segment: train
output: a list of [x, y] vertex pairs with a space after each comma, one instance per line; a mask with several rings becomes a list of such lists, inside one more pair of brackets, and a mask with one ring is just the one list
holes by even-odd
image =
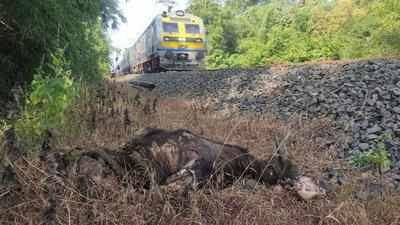
[[173, 71], [192, 70], [200, 69], [204, 67], [204, 61], [207, 50], [206, 30], [203, 20], [195, 15], [189, 14], [182, 10], [176, 11], [165, 11], [155, 17], [147, 28], [132, 46], [124, 50], [117, 63], [115, 73], [121, 75], [135, 73], [148, 73], [173, 70]]

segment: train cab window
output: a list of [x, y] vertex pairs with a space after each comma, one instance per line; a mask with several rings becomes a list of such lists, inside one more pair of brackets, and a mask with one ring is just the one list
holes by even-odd
[[195, 24], [185, 24], [185, 27], [186, 33], [197, 34], [201, 33], [200, 32], [200, 26]]
[[178, 24], [176, 23], [163, 23], [163, 31], [166, 32], [176, 32], [174, 33], [178, 32]]

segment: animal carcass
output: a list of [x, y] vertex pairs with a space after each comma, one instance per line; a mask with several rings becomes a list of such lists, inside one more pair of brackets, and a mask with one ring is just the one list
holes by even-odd
[[148, 162], [148, 167], [151, 167], [154, 173], [154, 181], [159, 184], [168, 184], [180, 179], [186, 179], [188, 184], [193, 188], [197, 188], [209, 183], [218, 183], [224, 186], [229, 185], [241, 178], [249, 178], [254, 179], [262, 183], [273, 185], [282, 182], [289, 182], [295, 179], [297, 175], [296, 167], [288, 160], [280, 156], [276, 156], [269, 160], [264, 160], [258, 159], [251, 155], [248, 150], [239, 146], [226, 144], [208, 139], [204, 137], [196, 135], [187, 130], [176, 130], [170, 131], [159, 129], [145, 129], [142, 133], [135, 137], [125, 145], [123, 150], [131, 155], [137, 161], [144, 161]]
[[[187, 130], [145, 129], [135, 136], [120, 149], [113, 150], [107, 149], [100, 149], [85, 151], [79, 149], [65, 153], [56, 152], [47, 156], [48, 161], [52, 168], [59, 168], [66, 171], [70, 168], [74, 168], [72, 172], [67, 172], [71, 177], [80, 179], [79, 183], [86, 183], [90, 180], [100, 185], [107, 182], [107, 178], [104, 178], [101, 171], [110, 170], [118, 177], [128, 180], [134, 186], [141, 188], [150, 188], [155, 185], [169, 185], [179, 183], [178, 187], [182, 190], [195, 190], [209, 185], [219, 188], [227, 187], [242, 178], [254, 179], [260, 183], [271, 185], [282, 184], [293, 187], [302, 199], [310, 199], [319, 194], [319, 187], [314, 184], [311, 179], [299, 175], [295, 165], [287, 159], [278, 155], [266, 160], [256, 158], [246, 149], [239, 146], [226, 144], [197, 135]], [[62, 174], [60, 171], [53, 174]]]

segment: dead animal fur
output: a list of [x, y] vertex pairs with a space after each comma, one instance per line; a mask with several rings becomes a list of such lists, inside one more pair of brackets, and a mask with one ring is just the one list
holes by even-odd
[[190, 177], [189, 181], [190, 185], [194, 188], [200, 187], [208, 183], [218, 183], [226, 186], [241, 178], [250, 178], [266, 184], [273, 185], [283, 182], [288, 182], [297, 178], [297, 170], [291, 161], [280, 156], [267, 160], [258, 159], [250, 154], [248, 150], [239, 146], [226, 144], [208, 139], [204, 137], [196, 135], [187, 130], [174, 130], [170, 131], [159, 129], [145, 129], [124, 146], [123, 151], [132, 153], [134, 152], [150, 162], [154, 170], [157, 184], [167, 184], [183, 178]]
[[[65, 166], [62, 168], [74, 168], [73, 177], [84, 177], [87, 181], [91, 180], [98, 184], [103, 182], [98, 172], [93, 174], [93, 171], [101, 171], [97, 168], [105, 166], [118, 177], [130, 181], [135, 187], [150, 188], [156, 185], [178, 185], [178, 189], [193, 190], [207, 186], [212, 186], [218, 188], [225, 188], [242, 178], [253, 179], [263, 184], [289, 186], [296, 190], [301, 192], [300, 196], [309, 199], [313, 198], [316, 194], [307, 195], [307, 185], [314, 185], [311, 180], [304, 180], [293, 163], [289, 160], [279, 155], [267, 160], [256, 158], [246, 149], [236, 145], [225, 144], [194, 134], [187, 130], [144, 129], [134, 137], [120, 149], [115, 150], [101, 149], [86, 151], [72, 151], [62, 156]], [[84, 169], [85, 165], [91, 165], [92, 169]], [[74, 158], [73, 163], [65, 161]]]

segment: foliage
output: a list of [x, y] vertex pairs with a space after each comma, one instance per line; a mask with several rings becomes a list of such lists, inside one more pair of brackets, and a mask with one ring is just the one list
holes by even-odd
[[116, 28], [120, 22], [125, 20], [118, 8], [118, 0], [93, 0], [89, 1], [71, 0], [34, 0], [28, 1], [2, 0], [0, 4], [0, 73], [2, 77], [0, 81], [0, 102], [4, 96], [10, 95], [10, 91], [13, 86], [23, 84], [29, 89], [26, 93], [24, 104], [21, 108], [20, 117], [15, 123], [17, 133], [25, 143], [21, 143], [33, 147], [38, 145], [45, 134], [46, 130], [55, 130], [59, 132], [73, 125], [64, 126], [68, 123], [67, 111], [71, 108], [78, 91], [78, 83], [86, 84], [101, 80], [108, 71], [109, 65], [109, 48], [105, 34], [105, 29]]
[[400, 2], [395, 0], [311, 0], [299, 5], [297, 1], [261, 0], [229, 0], [222, 2], [215, 0], [194, 0], [189, 10], [193, 13], [202, 17], [207, 21], [209, 51], [207, 59], [208, 66], [212, 68], [235, 67], [245, 67], [280, 62], [301, 62], [313, 60], [362, 58], [367, 57], [395, 56], [400, 54]]
[[42, 64], [48, 64], [52, 59], [51, 54], [55, 53], [59, 47], [65, 49], [65, 60], [69, 63], [72, 74], [75, 78], [91, 81], [99, 80], [108, 71], [108, 47], [103, 29], [117, 26], [120, 21], [124, 20], [118, 9], [117, 0], [92, 0], [88, 1], [68, 0], [32, 0], [28, 1], [16, 0], [2, 0], [0, 4], [0, 73], [3, 77], [0, 81], [0, 96], [8, 94], [8, 90], [17, 83], [29, 84], [32, 79], [36, 69]]
[[385, 145], [385, 141], [391, 139], [390, 135], [383, 135], [376, 144], [375, 148], [367, 152], [361, 153], [360, 153], [352, 158], [351, 163], [356, 167], [362, 168], [372, 166], [380, 172], [384, 171], [390, 168], [391, 163], [390, 156], [387, 150]]
[[66, 117], [65, 112], [72, 103], [78, 91], [71, 74], [71, 71], [62, 50], [58, 50], [55, 54], [51, 54], [51, 62], [45, 66], [38, 69], [33, 81], [32, 81], [30, 94], [26, 97], [24, 109], [22, 111], [22, 116], [16, 124], [17, 132], [21, 140], [24, 140], [26, 145], [37, 145], [47, 130], [59, 129], [66, 125]]

